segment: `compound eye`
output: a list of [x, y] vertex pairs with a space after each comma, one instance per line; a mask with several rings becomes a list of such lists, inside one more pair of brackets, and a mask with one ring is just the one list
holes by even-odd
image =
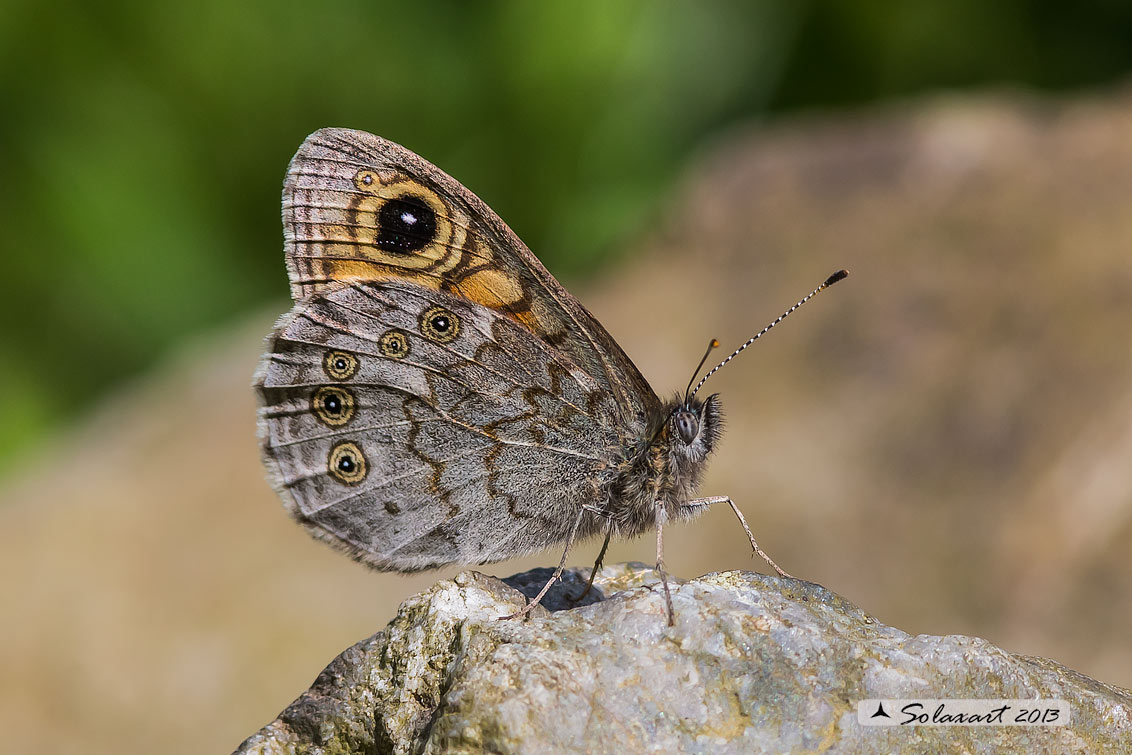
[[699, 434], [699, 421], [694, 413], [687, 411], [679, 411], [675, 416], [675, 421], [676, 431], [681, 440], [687, 445], [691, 444]]

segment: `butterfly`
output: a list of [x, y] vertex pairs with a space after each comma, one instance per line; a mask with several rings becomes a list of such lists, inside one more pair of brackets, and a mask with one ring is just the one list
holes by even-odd
[[[367, 132], [324, 128], [307, 137], [290, 163], [283, 189], [284, 251], [294, 306], [277, 324], [256, 375], [259, 435], [268, 476], [291, 514], [310, 532], [378, 570], [408, 572], [456, 564], [485, 564], [565, 544], [560, 564], [539, 594], [511, 619], [529, 613], [561, 575], [571, 546], [580, 539], [605, 534], [591, 584], [612, 537], [633, 537], [653, 528], [670, 624], [674, 617], [662, 552], [665, 524], [691, 518], [712, 504], [727, 503], [739, 518], [754, 551], [787, 576], [758, 546], [741, 512], [728, 496], [697, 498], [694, 490], [722, 432], [719, 396], [697, 397], [703, 382], [759, 336], [751, 339], [681, 396], [662, 401], [607, 330], [560, 284], [498, 216], [461, 184], [413, 152]], [[809, 296], [845, 276], [841, 270]]]

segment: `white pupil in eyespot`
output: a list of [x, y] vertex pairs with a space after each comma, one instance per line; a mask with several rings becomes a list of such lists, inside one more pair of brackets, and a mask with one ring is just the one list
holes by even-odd
[[408, 211], [404, 211], [400, 216], [400, 220], [407, 225], [413, 225], [417, 222], [417, 218], [412, 212]]

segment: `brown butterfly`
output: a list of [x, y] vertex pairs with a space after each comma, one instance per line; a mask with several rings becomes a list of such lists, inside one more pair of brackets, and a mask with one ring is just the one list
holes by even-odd
[[[604, 532], [596, 573], [612, 535], [630, 537], [656, 527], [658, 572], [662, 576], [670, 624], [673, 613], [663, 561], [663, 527], [668, 521], [689, 519], [715, 503], [728, 503], [740, 520], [753, 548], [783, 576], [787, 575], [759, 548], [737, 506], [727, 497], [695, 498], [695, 488], [721, 431], [718, 396], [696, 397], [704, 381], [779, 320], [748, 341], [681, 397], [662, 402], [613, 338], [482, 201], [441, 170], [396, 144], [364, 132], [325, 128], [307, 137], [290, 164], [283, 191], [284, 249], [295, 307], [279, 321], [257, 374], [260, 435], [266, 467], [287, 508], [311, 533], [379, 570], [408, 572], [454, 564], [484, 564], [566, 543], [560, 564], [539, 595], [514, 617], [529, 613], [560, 575], [575, 540]], [[845, 275], [841, 270], [785, 314]]]

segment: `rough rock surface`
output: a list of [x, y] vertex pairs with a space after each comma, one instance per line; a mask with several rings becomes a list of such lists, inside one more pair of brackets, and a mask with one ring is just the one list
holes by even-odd
[[[569, 596], [578, 593], [589, 571], [574, 570], [530, 621], [500, 621], [540, 587], [549, 570], [537, 570], [500, 581], [469, 570], [406, 601], [387, 629], [344, 651], [281, 716], [240, 745], [239, 753], [578, 752], [770, 752], [816, 750], [838, 752], [1117, 752], [1132, 749], [1132, 692], [1102, 684], [1045, 659], [1013, 655], [981, 639], [961, 636], [914, 636], [881, 624], [837, 595], [816, 584], [744, 572], [715, 573], [674, 585], [675, 627], [666, 625], [663, 596], [651, 569], [636, 563], [605, 568], [584, 604], [570, 609]], [[856, 722], [858, 699], [899, 698], [1059, 698], [1070, 704], [1072, 725], [1052, 727], [863, 727]]]

